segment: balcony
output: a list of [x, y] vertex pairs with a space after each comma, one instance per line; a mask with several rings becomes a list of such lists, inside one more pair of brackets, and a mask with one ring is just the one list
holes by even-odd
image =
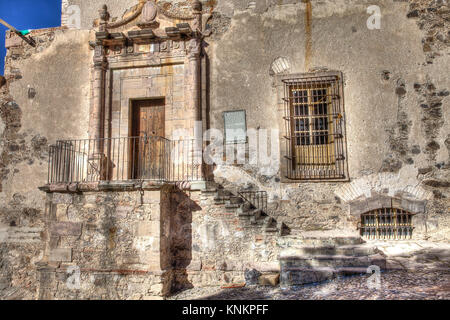
[[174, 183], [183, 183], [204, 180], [202, 160], [202, 143], [193, 139], [172, 141], [162, 137], [153, 136], [73, 140], [62, 140], [51, 146], [49, 152], [48, 177], [48, 185], [63, 185], [86, 184], [116, 185], [137, 184], [146, 182], [155, 184]]

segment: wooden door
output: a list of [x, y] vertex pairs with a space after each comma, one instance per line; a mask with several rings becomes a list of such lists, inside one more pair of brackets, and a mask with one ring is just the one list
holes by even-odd
[[150, 100], [137, 100], [133, 102], [132, 109], [132, 125], [131, 132], [134, 139], [132, 160], [134, 158], [132, 173], [133, 179], [154, 180], [158, 180], [162, 179], [164, 170], [163, 166], [164, 162], [163, 156], [165, 152], [165, 114], [164, 99], [152, 99]]

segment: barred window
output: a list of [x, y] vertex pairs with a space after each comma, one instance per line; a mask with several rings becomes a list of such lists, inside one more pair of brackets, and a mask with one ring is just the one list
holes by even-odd
[[306, 180], [337, 180], [346, 178], [346, 154], [342, 88], [342, 77], [338, 75], [329, 75], [325, 76], [314, 76], [285, 79], [283, 81], [285, 88], [285, 109], [287, 152], [286, 158], [288, 163], [286, 176], [291, 179]]
[[361, 215], [360, 230], [360, 235], [367, 239], [390, 240], [400, 240], [411, 239], [413, 231], [412, 219], [414, 214], [400, 209], [392, 208], [382, 208], [384, 209], [373, 210]]

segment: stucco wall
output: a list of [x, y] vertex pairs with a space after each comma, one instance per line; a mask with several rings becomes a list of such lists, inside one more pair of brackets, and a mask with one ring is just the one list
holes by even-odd
[[[313, 68], [326, 68], [343, 72], [345, 84], [345, 101], [350, 177], [355, 179], [369, 172], [374, 173], [383, 168], [383, 161], [391, 156], [403, 160], [404, 156], [399, 157], [390, 147], [390, 141], [397, 139], [396, 131], [400, 121], [399, 111], [405, 111], [409, 135], [404, 142], [407, 146], [407, 153], [415, 163], [403, 166], [412, 176], [419, 168], [428, 165], [427, 156], [423, 152], [415, 157], [409, 152], [413, 145], [419, 145], [423, 151], [428, 140], [421, 127], [422, 111], [420, 107], [422, 97], [415, 92], [413, 84], [431, 81], [437, 89], [445, 91], [449, 87], [448, 79], [438, 69], [448, 65], [448, 59], [443, 56], [436, 59], [433, 64], [424, 64], [425, 56], [421, 44], [423, 35], [414, 19], [405, 19], [410, 4], [402, 2], [376, 1], [370, 3], [379, 5], [382, 13], [381, 30], [369, 30], [365, 24], [368, 18], [366, 1], [355, 1], [340, 8], [330, 2], [312, 3], [312, 51], [309, 57], [305, 56], [305, 43], [307, 35], [305, 31], [305, 3], [271, 7], [261, 14], [251, 10], [234, 11], [229, 30], [219, 39], [208, 39], [209, 46], [207, 50], [211, 60], [211, 104], [214, 111], [211, 115], [211, 127], [223, 128], [222, 111], [246, 108], [249, 128], [280, 128], [282, 121], [275, 123], [273, 118], [280, 118], [276, 111], [276, 97], [269, 72], [273, 60], [280, 56], [286, 57], [291, 64], [290, 73], [306, 72]], [[436, 162], [446, 161], [449, 157], [444, 142], [448, 128], [448, 112], [443, 111], [444, 122], [438, 143], [442, 146], [437, 153]], [[400, 97], [395, 93], [399, 82], [405, 82], [406, 94]], [[386, 70], [390, 72], [390, 79], [384, 81], [382, 73]]]
[[[448, 144], [449, 120], [448, 97], [449, 79], [441, 70], [448, 69], [448, 37], [445, 33], [447, 10], [437, 1], [311, 1], [310, 32], [307, 27], [307, 4], [300, 1], [284, 1], [282, 5], [257, 3], [255, 8], [246, 8], [241, 1], [227, 1], [227, 8], [219, 6], [206, 27], [214, 31], [206, 41], [211, 67], [211, 127], [223, 130], [222, 111], [246, 109], [248, 128], [275, 128], [283, 132], [284, 122], [277, 110], [277, 96], [273, 78], [269, 74], [272, 62], [279, 57], [285, 57], [291, 66], [287, 73], [299, 73], [323, 69], [343, 71], [349, 173], [350, 183], [279, 184], [276, 177], [258, 179], [246, 178], [245, 172], [218, 173], [224, 168], [216, 170], [217, 174], [239, 186], [252, 184], [290, 202], [293, 207], [285, 212], [287, 222], [295, 221], [294, 228], [303, 225], [297, 220], [306, 221], [313, 214], [318, 216], [302, 228], [326, 228], [325, 220], [339, 228], [355, 228], [345, 204], [359, 197], [371, 197], [371, 192], [384, 192], [392, 196], [400, 194], [428, 202], [430, 225], [438, 225], [443, 228], [437, 238], [446, 238], [448, 213], [439, 203], [443, 201], [448, 203], [449, 153]], [[368, 5], [378, 5], [381, 11], [381, 29], [369, 30], [366, 23], [370, 15], [367, 11]], [[437, 231], [434, 227], [421, 228], [432, 233]], [[313, 48], [306, 52], [308, 37]], [[326, 213], [331, 206], [339, 209]], [[245, 170], [258, 170], [247, 166]], [[322, 209], [321, 203], [329, 203]]]
[[[73, 138], [86, 138], [89, 112], [90, 84], [90, 65], [93, 57], [88, 45], [89, 31], [72, 31], [56, 28], [32, 31], [38, 45], [34, 48], [7, 39], [8, 53], [6, 59], [5, 77], [8, 81], [0, 97], [2, 131], [0, 138], [0, 234], [2, 255], [1, 272], [1, 290], [6, 290], [2, 296], [14, 295], [31, 298], [36, 296], [36, 276], [34, 263], [40, 260], [43, 252], [42, 233], [44, 229], [44, 212], [46, 195], [37, 188], [46, 183], [48, 162], [48, 144], [55, 143], [56, 139]], [[16, 259], [22, 252], [26, 252], [27, 259]]]
[[[38, 41], [46, 41], [33, 50], [26, 47], [12, 47], [8, 52], [6, 70], [5, 74], [8, 78], [13, 72], [17, 75], [15, 80], [9, 82], [9, 91], [12, 101], [5, 106], [5, 113], [11, 109], [20, 111], [20, 119], [16, 133], [9, 135], [7, 129], [4, 145], [6, 157], [13, 157], [9, 161], [14, 163], [15, 169], [4, 175], [2, 181], [3, 191], [0, 195], [3, 203], [7, 203], [13, 194], [20, 193], [26, 196], [26, 202], [33, 205], [44, 196], [37, 188], [45, 183], [46, 177], [47, 157], [45, 147], [36, 158], [27, 154], [28, 149], [36, 150], [33, 141], [40, 140], [45, 145], [53, 143], [58, 139], [66, 139], [87, 138], [87, 128], [89, 112], [90, 86], [90, 66], [92, 59], [92, 53], [89, 49], [89, 32], [62, 30], [55, 30], [48, 32], [43, 31]], [[21, 156], [10, 153], [17, 149], [24, 152]]]

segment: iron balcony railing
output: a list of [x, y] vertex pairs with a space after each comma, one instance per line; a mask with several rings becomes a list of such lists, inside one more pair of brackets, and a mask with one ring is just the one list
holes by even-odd
[[171, 182], [197, 181], [202, 180], [202, 145], [195, 140], [184, 140], [172, 141], [158, 136], [71, 140], [58, 141], [55, 145], [50, 146], [49, 155], [48, 184], [67, 183], [100, 182], [117, 182], [135, 180], [148, 181]]

